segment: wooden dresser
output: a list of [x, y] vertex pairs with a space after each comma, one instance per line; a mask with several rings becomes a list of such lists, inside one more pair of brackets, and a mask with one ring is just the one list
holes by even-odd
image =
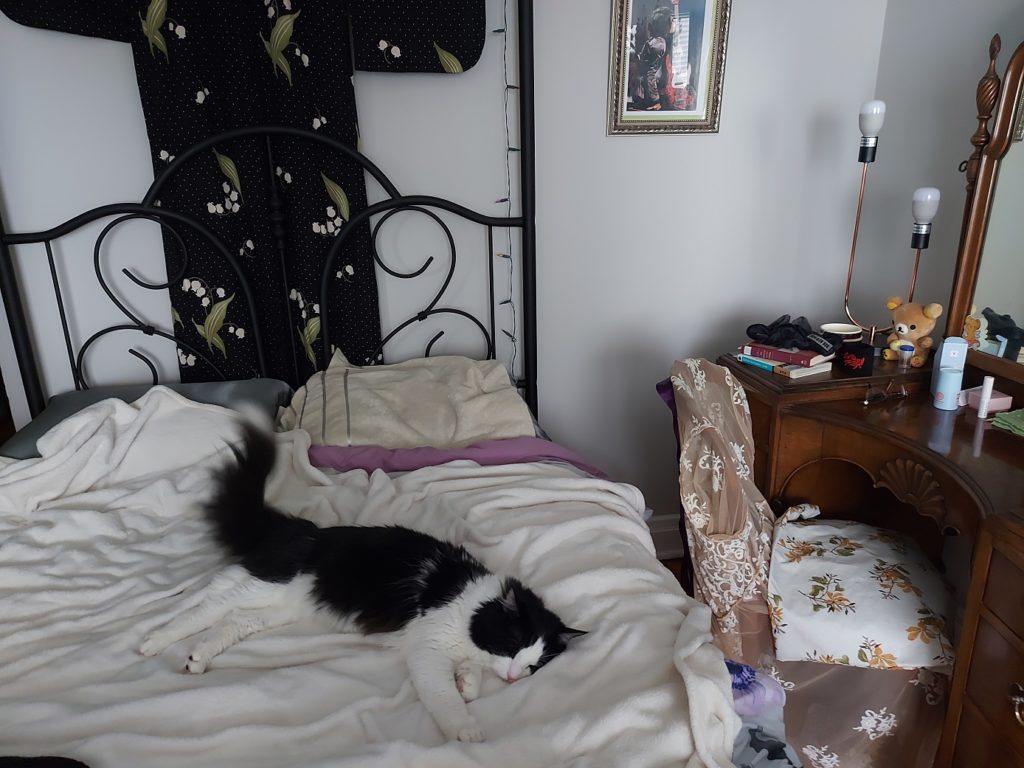
[[1010, 515], [988, 517], [982, 527], [975, 553], [971, 587], [945, 726], [936, 766], [960, 768], [975, 768], [979, 766], [1024, 766], [1024, 516]]
[[[979, 422], [973, 409], [944, 412], [933, 408], [928, 391], [930, 371], [901, 371], [891, 364], [881, 364], [870, 379], [847, 377], [841, 372], [794, 381], [740, 363], [729, 355], [717, 361], [731, 370], [747, 391], [755, 443], [755, 481], [776, 509], [807, 500], [821, 505], [824, 516], [853, 519], [900, 530], [914, 537], [935, 561], [942, 564], [958, 593], [961, 609], [958, 655], [936, 767], [1024, 766], [1024, 698], [1018, 703], [1012, 698], [1024, 683], [1024, 439]], [[890, 396], [865, 404], [887, 388]], [[908, 396], [893, 397], [903, 386]]]

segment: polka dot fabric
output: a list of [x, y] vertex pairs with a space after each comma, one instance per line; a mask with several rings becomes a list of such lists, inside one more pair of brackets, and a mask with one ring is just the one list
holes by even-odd
[[[156, 175], [186, 148], [220, 132], [245, 126], [282, 125], [317, 131], [356, 147], [358, 132], [352, 76], [353, 60], [362, 70], [455, 72], [478, 61], [485, 35], [484, 3], [450, 0], [407, 7], [405, 2], [317, 2], [313, 0], [240, 0], [216, 4], [203, 0], [108, 0], [104, 3], [69, 4], [60, 0], [0, 0], [0, 10], [17, 22], [36, 27], [124, 41], [131, 43]], [[352, 214], [367, 205], [362, 169], [321, 145], [290, 138], [273, 138], [271, 164], [263, 139], [239, 139], [217, 146], [187, 162], [156, 195], [161, 207], [191, 215], [213, 231], [236, 261], [251, 288], [266, 355], [267, 375], [300, 386], [322, 360], [320, 278], [327, 251]], [[211, 361], [230, 379], [258, 375], [252, 327], [236, 275], [228, 261], [193, 231], [178, 228], [188, 253], [186, 261], [176, 240], [165, 232], [165, 249], [182, 381], [199, 381], [217, 377], [203, 359]], [[332, 340], [351, 361], [369, 362], [381, 339], [377, 287], [367, 225], [349, 234], [331, 278], [328, 298]], [[287, 254], [282, 262], [270, 226], [271, 173], [285, 205]]]

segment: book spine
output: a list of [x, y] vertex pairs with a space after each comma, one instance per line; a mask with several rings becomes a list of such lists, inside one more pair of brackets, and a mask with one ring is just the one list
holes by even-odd
[[768, 371], [774, 371], [778, 366], [772, 363], [743, 353], [737, 355], [737, 359], [742, 363]]
[[788, 365], [780, 366], [774, 369], [774, 373], [778, 374], [787, 378], [795, 379], [820, 373], [825, 373], [832, 370], [831, 365], [821, 364], [815, 366], [807, 367], [795, 365]]
[[775, 373], [786, 378], [799, 378], [801, 374], [797, 373], [794, 374], [793, 369], [786, 366], [781, 366], [775, 369], [774, 373]]
[[757, 344], [749, 344], [742, 347], [742, 353], [748, 355], [764, 358], [781, 362], [800, 365], [805, 367], [810, 365], [810, 358], [800, 353]]

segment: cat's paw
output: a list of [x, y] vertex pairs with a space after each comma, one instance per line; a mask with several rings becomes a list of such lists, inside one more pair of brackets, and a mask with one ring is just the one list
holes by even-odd
[[476, 700], [479, 695], [482, 672], [480, 667], [474, 664], [464, 663], [458, 666], [455, 673], [455, 678], [456, 686], [464, 701], [469, 702]]
[[192, 674], [201, 674], [205, 672], [209, 664], [209, 660], [197, 651], [193, 651], [187, 659], [185, 667], [185, 671]]
[[166, 636], [159, 631], [155, 631], [147, 636], [144, 640], [139, 649], [141, 655], [149, 657], [158, 655], [164, 651], [170, 644]]
[[473, 720], [471, 723], [464, 725], [458, 729], [456, 737], [458, 741], [468, 743], [476, 743], [483, 742], [485, 737], [483, 729]]

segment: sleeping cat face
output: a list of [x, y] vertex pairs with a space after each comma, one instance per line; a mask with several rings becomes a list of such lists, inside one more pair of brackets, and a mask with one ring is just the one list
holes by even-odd
[[470, 636], [475, 645], [490, 656], [489, 665], [496, 674], [507, 682], [513, 682], [534, 672], [564, 651], [569, 641], [585, 632], [566, 627], [556, 615], [546, 608], [538, 596], [515, 579], [506, 579], [502, 586], [502, 596], [483, 603], [478, 607], [470, 622]]

